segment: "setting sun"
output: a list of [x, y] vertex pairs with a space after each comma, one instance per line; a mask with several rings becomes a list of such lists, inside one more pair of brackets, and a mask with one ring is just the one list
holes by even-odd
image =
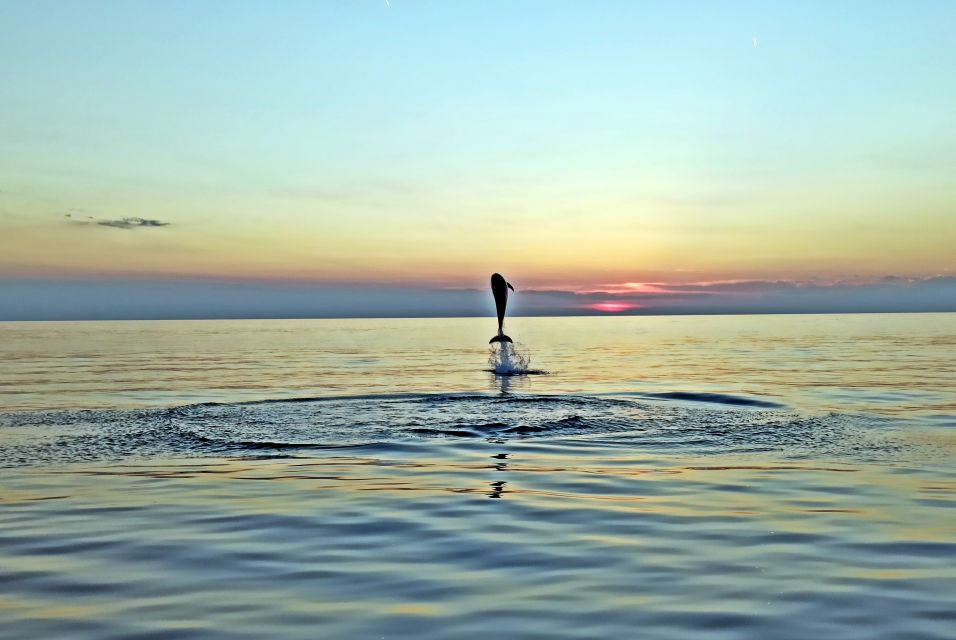
[[625, 302], [607, 301], [587, 305], [587, 308], [598, 311], [609, 313], [616, 313], [631, 310], [639, 307], [637, 305]]

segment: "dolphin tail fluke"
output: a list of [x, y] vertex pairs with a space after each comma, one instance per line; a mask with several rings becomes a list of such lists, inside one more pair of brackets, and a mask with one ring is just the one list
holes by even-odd
[[509, 336], [502, 334], [498, 335], [489, 340], [489, 344], [497, 342], [504, 342], [513, 343], [513, 340]]

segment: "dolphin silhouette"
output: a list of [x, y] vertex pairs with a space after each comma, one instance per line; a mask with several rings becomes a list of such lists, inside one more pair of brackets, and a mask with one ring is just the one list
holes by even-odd
[[490, 340], [489, 344], [496, 342], [504, 342], [513, 343], [512, 339], [503, 333], [503, 324], [508, 296], [508, 288], [514, 293], [514, 287], [509, 283], [498, 273], [494, 273], [491, 277], [491, 287], [496, 306], [498, 322], [498, 328], [497, 335]]

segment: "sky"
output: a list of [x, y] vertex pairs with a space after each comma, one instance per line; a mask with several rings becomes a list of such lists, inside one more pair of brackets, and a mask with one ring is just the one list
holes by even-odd
[[0, 4], [0, 319], [131, 317], [310, 317], [382, 315], [476, 315], [488, 312], [488, 275], [499, 270], [518, 288], [515, 311], [530, 314], [956, 310], [956, 2], [453, 2], [394, 0], [235, 2], [6, 0]]

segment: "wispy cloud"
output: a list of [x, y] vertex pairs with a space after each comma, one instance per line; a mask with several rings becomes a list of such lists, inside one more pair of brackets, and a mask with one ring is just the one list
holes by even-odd
[[157, 227], [168, 226], [170, 223], [154, 219], [147, 219], [136, 217], [127, 217], [116, 220], [101, 220], [97, 221], [97, 225], [125, 229], [131, 229], [145, 227]]
[[169, 226], [171, 223], [155, 219], [150, 219], [139, 217], [127, 217], [116, 219], [97, 219], [92, 216], [87, 216], [86, 219], [78, 220], [74, 220], [72, 214], [68, 213], [64, 216], [71, 219], [74, 224], [87, 225], [92, 225], [129, 230], [141, 228], [151, 228]]

